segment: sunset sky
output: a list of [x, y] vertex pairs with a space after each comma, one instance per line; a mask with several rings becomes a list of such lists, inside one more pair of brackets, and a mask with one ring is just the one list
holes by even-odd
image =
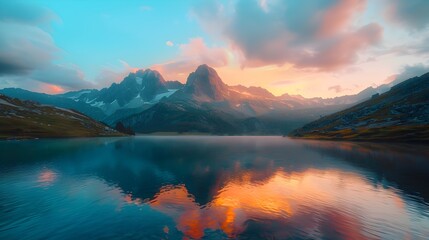
[[429, 0], [312, 0], [307, 1], [285, 0], [194, 0], [172, 1], [163, 0], [121, 1], [24, 0], [20, 1], [0, 0], [0, 88], [17, 87], [40, 92], [54, 93], [85, 88], [102, 88], [119, 81], [132, 70], [150, 68], [159, 70], [165, 79], [185, 82], [188, 75], [199, 65], [205, 63], [215, 68], [223, 80], [229, 85], [262, 86], [277, 95], [284, 93], [300, 94], [306, 97], [331, 97], [356, 93], [369, 86], [377, 86], [401, 78], [416, 76], [429, 71]]

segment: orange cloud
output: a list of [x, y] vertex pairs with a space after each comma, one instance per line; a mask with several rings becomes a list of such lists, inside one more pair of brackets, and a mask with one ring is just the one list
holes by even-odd
[[51, 84], [42, 84], [41, 91], [46, 93], [53, 94], [59, 94], [64, 92], [65, 90], [61, 87], [57, 85]]

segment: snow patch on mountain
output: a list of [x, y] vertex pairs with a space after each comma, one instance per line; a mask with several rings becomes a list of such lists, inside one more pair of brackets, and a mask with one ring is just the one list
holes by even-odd
[[85, 91], [80, 91], [75, 94], [75, 95], [68, 97], [72, 99], [77, 99], [79, 98], [84, 94], [90, 93], [92, 91], [88, 90], [83, 90]]
[[153, 100], [151, 100], [152, 103], [156, 103], [160, 101], [162, 98], [167, 97], [168, 97], [177, 91], [179, 89], [168, 89], [168, 92], [159, 94], [156, 95]]
[[91, 103], [91, 106], [100, 108], [104, 106], [106, 104], [102, 101], [100, 101], [92, 103], [95, 99], [92, 100], [86, 103]]
[[136, 77], [135, 79], [137, 84], [142, 85], [142, 83], [143, 79], [140, 77]]

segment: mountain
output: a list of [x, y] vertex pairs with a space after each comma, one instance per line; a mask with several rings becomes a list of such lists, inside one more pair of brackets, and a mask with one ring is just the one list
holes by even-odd
[[291, 136], [307, 138], [326, 139], [370, 140], [403, 141], [429, 141], [429, 73], [418, 77], [409, 79], [392, 87], [388, 92], [380, 95], [375, 95], [369, 100], [347, 109], [331, 115], [321, 118], [298, 129], [292, 132]]
[[30, 101], [24, 101], [0, 95], [0, 138], [36, 138], [59, 137], [81, 137], [104, 136], [122, 136], [122, 134], [101, 123], [94, 120], [87, 116], [75, 111], [51, 106], [43, 105]]
[[172, 81], [166, 81], [166, 87], [169, 89], [179, 89], [183, 88], [184, 84], [176, 80]]
[[[113, 83], [110, 87], [99, 90], [85, 90], [72, 93], [67, 93], [60, 96], [72, 99], [77, 102], [83, 102], [93, 107], [100, 108], [106, 116], [110, 116], [120, 109], [144, 109], [144, 106], [150, 106], [157, 102], [163, 97], [167, 97], [176, 91], [176, 89], [167, 89], [167, 83], [159, 72], [148, 69], [146, 70], [140, 70], [135, 73], [131, 73], [121, 82], [119, 84]], [[170, 82], [169, 85], [181, 86], [176, 83], [176, 84]]]
[[[72, 97], [64, 97], [60, 95], [51, 95], [42, 93], [38, 93], [29, 91], [23, 89], [15, 88], [6, 88], [0, 90], [0, 94], [2, 94], [13, 98], [17, 98], [21, 100], [27, 100], [37, 102], [43, 104], [55, 106], [67, 109], [73, 109], [83, 113], [97, 120], [102, 120], [108, 116], [100, 109], [92, 106], [83, 102], [74, 101]], [[81, 90], [83, 91], [69, 93], [70, 95], [74, 95], [81, 94], [85, 92], [95, 91], [93, 90]]]
[[278, 97], [280, 100], [288, 101], [292, 104], [300, 107], [298, 108], [310, 108], [330, 106], [339, 105], [349, 105], [354, 104], [370, 99], [373, 95], [378, 94], [384, 93], [390, 89], [387, 85], [383, 85], [377, 88], [369, 87], [354, 95], [348, 95], [332, 98], [319, 98], [321, 97], [313, 98], [305, 98], [300, 95], [294, 95], [284, 94]]
[[225, 84], [214, 69], [204, 64], [198, 67], [194, 72], [190, 74], [184, 87], [173, 94], [165, 101], [172, 102], [186, 102], [189, 104], [195, 104], [224, 111], [230, 114], [242, 117], [254, 117], [277, 112], [282, 112], [297, 109], [319, 107], [319, 105], [313, 104], [303, 97], [303, 102], [307, 102], [306, 105], [275, 96], [265, 89], [258, 87], [230, 86]]
[[263, 88], [238, 86], [229, 86], [225, 84], [214, 69], [206, 65], [201, 65], [193, 72], [189, 76], [185, 85], [167, 98], [163, 99], [152, 107], [131, 116], [123, 118], [118, 121], [138, 132], [148, 133], [155, 132], [201, 132], [219, 134], [281, 134], [291, 130], [291, 126], [297, 127], [320, 116], [313, 114], [326, 114], [339, 110], [342, 106], [329, 107], [320, 109], [316, 111], [302, 109], [302, 105], [289, 100], [279, 99]]
[[[226, 100], [229, 94], [227, 85], [222, 81], [215, 70], [206, 65], [200, 65], [196, 70], [196, 71], [190, 74], [184, 87], [182, 90], [183, 92], [182, 96], [191, 96], [192, 100], [203, 101], [219, 101]], [[180, 94], [176, 94], [177, 97]]]
[[11, 97], [38, 102], [42, 104], [46, 104], [68, 109], [73, 109], [83, 113], [99, 121], [102, 121], [112, 126], [117, 120], [148, 109], [164, 97], [168, 97], [184, 85], [177, 81], [165, 81], [159, 72], [148, 69], [146, 70], [140, 70], [135, 73], [131, 73], [119, 84], [113, 83], [110, 87], [99, 90], [93, 89], [85, 89], [78, 91], [74, 91], [56, 95], [52, 95], [33, 92], [17, 88], [8, 88], [0, 90], [0, 93]]
[[260, 87], [256, 87], [250, 86], [252, 87], [246, 87], [241, 85], [237, 85], [235, 86], [231, 86], [230, 89], [234, 91], [238, 92], [242, 94], [258, 96], [264, 98], [276, 98], [273, 94], [266, 89]]

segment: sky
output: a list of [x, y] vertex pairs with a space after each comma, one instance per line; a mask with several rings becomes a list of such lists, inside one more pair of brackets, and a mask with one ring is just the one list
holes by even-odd
[[189, 74], [200, 64], [207, 64], [215, 68], [223, 81], [229, 85], [259, 86], [267, 89], [276, 95], [287, 94], [299, 94], [305, 97], [331, 97], [354, 94], [370, 86], [375, 87], [398, 79], [419, 76], [429, 71], [429, 0], [315, 0], [307, 1], [285, 0], [142, 0], [138, 1], [102, 0], [0, 0], [0, 88], [17, 87], [39, 92], [54, 93], [91, 88], [99, 89], [121, 81], [129, 72], [149, 68], [159, 71], [166, 80], [178, 80], [185, 83]]

